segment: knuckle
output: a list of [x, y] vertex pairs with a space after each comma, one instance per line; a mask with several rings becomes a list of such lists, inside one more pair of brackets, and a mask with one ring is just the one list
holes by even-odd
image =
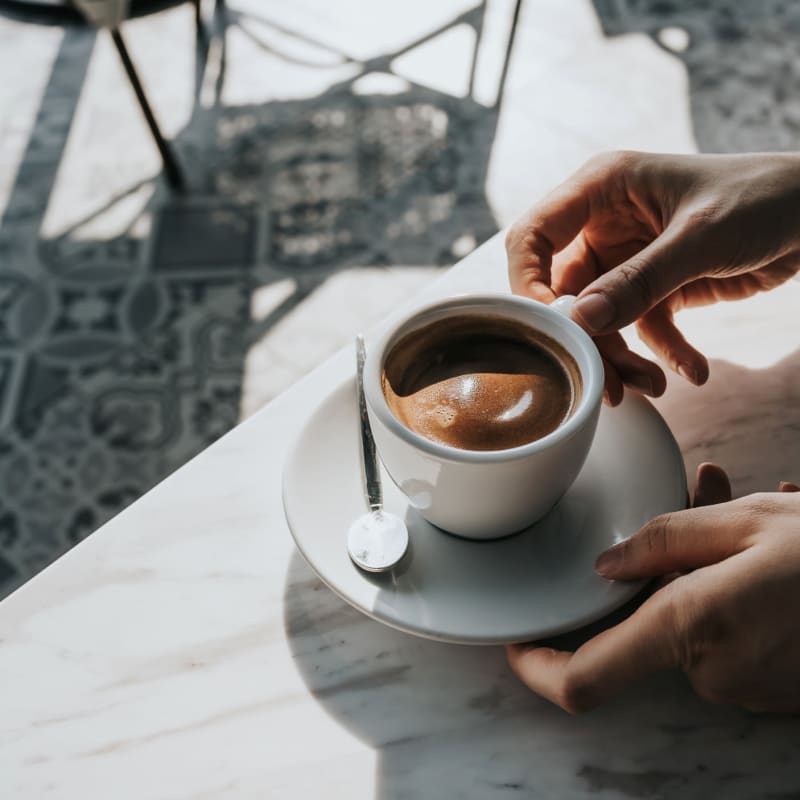
[[678, 578], [658, 592], [661, 600], [656, 620], [659, 629], [662, 633], [664, 640], [669, 643], [673, 651], [673, 660], [679, 667], [683, 668], [686, 661], [686, 654], [688, 639], [683, 622], [684, 618], [684, 612], [681, 607], [681, 601], [675, 588], [676, 584], [682, 579]]
[[607, 170], [610, 159], [614, 153], [608, 151], [594, 154], [582, 164], [577, 173], [579, 175], [593, 175]]
[[645, 530], [644, 542], [648, 555], [655, 559], [657, 559], [669, 553], [671, 548], [672, 543], [674, 523], [671, 514], [666, 513], [654, 518]]
[[774, 494], [763, 492], [759, 492], [747, 496], [737, 501], [743, 512], [749, 515], [758, 516], [771, 513], [775, 510], [776, 505]]
[[584, 676], [568, 672], [563, 681], [559, 698], [559, 703], [569, 714], [578, 714], [589, 710], [597, 705], [596, 692], [590, 682]]
[[612, 151], [604, 151], [593, 156], [586, 162], [582, 168], [583, 171], [605, 177], [619, 173], [624, 173], [634, 164], [637, 154], [632, 151], [622, 150], [614, 150]]
[[720, 604], [710, 597], [691, 588], [690, 583], [686, 578], [678, 578], [663, 590], [664, 594], [660, 623], [673, 647], [673, 658], [678, 667], [690, 676], [704, 669], [711, 655], [718, 650], [720, 644], [730, 638], [732, 631], [731, 623], [720, 610]]
[[659, 592], [661, 601], [657, 622], [659, 628], [672, 649], [672, 661], [684, 672], [691, 672], [702, 659], [703, 653], [698, 649], [694, 631], [695, 604], [690, 592], [686, 591], [679, 577]]
[[662, 361], [675, 371], [685, 360], [683, 352], [673, 344], [660, 342], [659, 345], [658, 354]]
[[640, 159], [641, 155], [635, 151], [625, 150], [618, 150], [611, 153], [611, 161], [614, 171], [626, 173], [634, 167]]
[[507, 253], [510, 253], [517, 249], [518, 244], [522, 238], [523, 225], [519, 222], [514, 223], [508, 230], [505, 237], [505, 248]]
[[718, 204], [705, 202], [701, 205], [695, 205], [686, 210], [682, 220], [684, 229], [689, 230], [706, 228], [715, 224], [722, 220], [724, 216], [722, 207]]
[[658, 298], [658, 288], [656, 271], [647, 259], [639, 255], [616, 268], [616, 277], [620, 285], [624, 286], [628, 294], [645, 303], [648, 308], [652, 307]]
[[515, 257], [524, 261], [532, 256], [545, 261], [551, 259], [552, 247], [540, 229], [540, 220], [534, 216], [518, 222], [511, 227], [506, 235], [505, 244], [507, 255]]

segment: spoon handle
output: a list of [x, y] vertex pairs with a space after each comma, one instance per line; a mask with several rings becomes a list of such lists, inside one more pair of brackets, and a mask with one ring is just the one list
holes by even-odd
[[368, 417], [363, 382], [363, 371], [366, 355], [364, 338], [362, 334], [356, 335], [357, 385], [361, 439], [362, 461], [364, 472], [364, 483], [367, 502], [371, 511], [380, 511], [383, 506], [381, 482], [375, 444]]

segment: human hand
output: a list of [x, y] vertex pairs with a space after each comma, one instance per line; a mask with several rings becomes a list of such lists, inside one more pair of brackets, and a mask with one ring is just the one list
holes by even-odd
[[548, 303], [563, 294], [578, 294], [572, 317], [594, 336], [606, 366], [606, 399], [614, 406], [622, 400], [624, 384], [658, 397], [667, 385], [660, 367], [630, 351], [618, 331], [635, 320], [641, 340], [671, 368], [698, 386], [708, 379], [708, 364], [705, 356], [688, 343], [674, 322], [674, 313], [684, 308], [747, 297], [785, 282], [800, 269], [800, 229], [796, 223], [800, 203], [800, 155], [789, 154], [708, 155], [696, 156], [622, 152], [600, 155], [589, 162], [513, 225], [506, 238], [511, 290]]
[[659, 516], [630, 538], [600, 555], [595, 568], [606, 578], [625, 580], [667, 575], [664, 584], [625, 621], [595, 636], [572, 653], [532, 644], [511, 645], [506, 649], [512, 669], [534, 691], [572, 713], [594, 707], [650, 673], [677, 667], [685, 672], [698, 695], [711, 702], [732, 704], [759, 711], [800, 711], [800, 638], [797, 633], [800, 600], [800, 496], [796, 485], [782, 482], [777, 493], [761, 493], [730, 501], [729, 479], [719, 467], [704, 463], [699, 469], [694, 509]]

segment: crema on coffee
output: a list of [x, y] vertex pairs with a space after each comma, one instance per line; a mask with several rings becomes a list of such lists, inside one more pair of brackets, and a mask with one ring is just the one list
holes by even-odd
[[580, 372], [574, 359], [560, 343], [523, 323], [497, 316], [464, 314], [431, 323], [400, 338], [385, 358], [381, 379], [384, 396], [393, 414], [409, 429], [434, 442], [465, 450], [500, 450], [520, 446], [544, 437], [568, 420], [579, 403], [582, 389]]

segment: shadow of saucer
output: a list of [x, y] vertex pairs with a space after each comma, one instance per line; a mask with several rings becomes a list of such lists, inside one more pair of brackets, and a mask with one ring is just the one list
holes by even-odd
[[[600, 792], [636, 797], [716, 797], [720, 786], [735, 779], [739, 797], [800, 791], [800, 774], [789, 744], [796, 737], [796, 719], [754, 715], [701, 702], [680, 674], [655, 675], [598, 710], [574, 719], [531, 693], [509, 671], [502, 648], [450, 645], [409, 636], [367, 618], [331, 593], [296, 552], [289, 566], [284, 593], [284, 625], [292, 654], [309, 691], [336, 720], [377, 751], [376, 798], [433, 797], [505, 797], [510, 789], [544, 797], [593, 795]], [[773, 487], [778, 480], [800, 476], [800, 350], [768, 369], [751, 370], [723, 361], [712, 362], [710, 382], [700, 391], [675, 381], [658, 405], [681, 445], [690, 471], [702, 460], [714, 459], [729, 468], [738, 494]], [[641, 600], [636, 598], [617, 613], [587, 628], [550, 641], [554, 647], [571, 648], [630, 613]]]
[[[574, 719], [531, 693], [509, 671], [502, 648], [450, 645], [409, 636], [367, 618], [330, 592], [296, 552], [291, 561], [285, 586], [284, 625], [293, 657], [308, 690], [333, 718], [376, 751], [376, 798], [505, 797], [511, 789], [542, 797], [589, 795], [604, 791], [635, 797], [659, 797], [692, 786], [691, 797], [707, 794], [737, 771], [737, 786], [756, 794], [764, 792], [764, 774], [775, 787], [800, 786], [800, 773], [786, 757], [797, 720], [761, 717], [701, 703], [680, 675], [657, 675], [595, 712]], [[579, 633], [553, 643], [564, 646], [579, 644]]]

